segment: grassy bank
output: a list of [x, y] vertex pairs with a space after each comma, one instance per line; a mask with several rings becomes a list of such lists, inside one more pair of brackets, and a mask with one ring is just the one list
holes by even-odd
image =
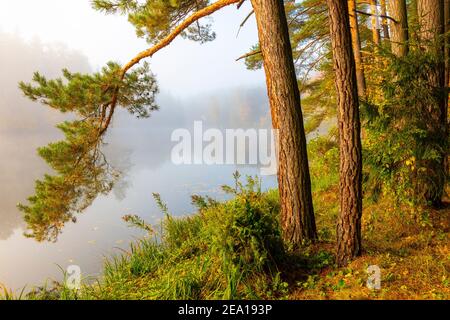
[[[332, 187], [315, 195], [320, 239], [319, 243], [294, 250], [282, 246], [278, 223], [278, 196], [276, 191], [260, 192], [257, 181], [249, 179], [247, 186], [238, 185], [236, 189], [225, 188], [236, 195], [232, 200], [220, 203], [208, 198], [193, 197], [198, 209], [197, 215], [176, 219], [171, 216], [158, 197], [156, 198], [167, 217], [158, 229], [154, 230], [136, 217], [127, 217], [128, 222], [148, 230], [151, 237], [140, 240], [133, 244], [128, 252], [109, 259], [105, 265], [103, 277], [94, 283], [84, 285], [80, 291], [74, 292], [59, 284], [52, 289], [46, 288], [37, 289], [26, 297], [32, 299], [450, 299], [450, 232], [450, 210], [431, 211], [393, 208], [387, 200], [366, 206], [363, 222], [365, 253], [345, 268], [337, 268], [334, 264], [334, 225], [337, 209], [333, 204], [337, 202], [337, 190]], [[366, 287], [367, 275], [366, 270], [369, 265], [379, 265], [382, 273], [382, 288], [376, 292]]]
[[[259, 179], [248, 178], [244, 181], [237, 176], [235, 186], [223, 188], [231, 195], [231, 200], [222, 202], [196, 196], [192, 200], [198, 209], [197, 213], [189, 217], [173, 218], [169, 211], [158, 195], [154, 196], [165, 218], [159, 227], [149, 226], [137, 216], [124, 217], [126, 221], [133, 226], [147, 230], [149, 236], [134, 243], [127, 252], [111, 258], [106, 262], [102, 278], [84, 284], [77, 293], [59, 284], [51, 288], [38, 288], [26, 297], [30, 299], [450, 299], [450, 209], [434, 210], [409, 206], [394, 205], [388, 194], [383, 196], [375, 203], [366, 199], [364, 206], [363, 223], [363, 237], [364, 253], [345, 268], [337, 268], [334, 261], [335, 226], [338, 210], [337, 170], [335, 166], [337, 155], [336, 149], [313, 143], [310, 148], [315, 151], [311, 164], [316, 216], [320, 240], [317, 244], [296, 248], [283, 248], [279, 226], [279, 202], [277, 190], [261, 192]], [[371, 264], [381, 267], [381, 290], [371, 290], [365, 285], [368, 277], [366, 270]], [[5, 291], [3, 298], [19, 298]]]
[[153, 195], [165, 217], [161, 225], [156, 228], [148, 225], [137, 216], [128, 216], [124, 219], [134, 227], [142, 228], [148, 231], [149, 236], [134, 243], [128, 252], [111, 258], [105, 264], [102, 280], [90, 285], [84, 285], [80, 291], [74, 292], [60, 285], [50, 290], [45, 288], [35, 290], [28, 298], [39, 299], [257, 299], [283, 298], [287, 293], [287, 284], [282, 281], [279, 264], [285, 257], [278, 225], [278, 205], [277, 192], [273, 191], [262, 193], [257, 179], [248, 178], [245, 184], [237, 182], [235, 187], [223, 187], [227, 192], [233, 195], [233, 200], [220, 203], [209, 198], [193, 197], [193, 202], [199, 210], [194, 216], [174, 219], [158, 195]]

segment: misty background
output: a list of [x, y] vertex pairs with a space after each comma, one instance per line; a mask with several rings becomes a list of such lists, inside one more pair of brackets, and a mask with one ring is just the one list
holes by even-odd
[[[70, 117], [41, 104], [33, 102], [23, 96], [18, 87], [19, 81], [30, 81], [33, 73], [37, 70], [49, 78], [60, 77], [63, 67], [75, 72], [91, 72], [87, 57], [62, 45], [47, 45], [37, 39], [27, 42], [16, 35], [0, 33], [0, 66], [3, 71], [0, 75], [0, 175], [1, 179], [0, 196], [2, 222], [0, 226], [0, 239], [6, 239], [21, 222], [21, 215], [17, 213], [16, 204], [23, 201], [33, 193], [34, 181], [49, 170], [44, 161], [38, 157], [36, 149], [53, 141], [61, 139], [63, 135], [54, 126]], [[158, 96], [159, 111], [154, 112], [149, 119], [137, 119], [124, 110], [120, 110], [115, 116], [114, 123], [108, 134], [104, 149], [112, 165], [125, 170], [132, 165], [129, 158], [132, 152], [137, 164], [156, 169], [163, 164], [170, 161], [171, 148], [175, 145], [170, 140], [172, 131], [178, 128], [192, 128], [194, 121], [202, 120], [206, 126], [223, 129], [230, 128], [271, 128], [268, 101], [263, 87], [240, 88], [200, 95], [180, 100], [163, 91]]]
[[[161, 91], [157, 100], [160, 110], [155, 112], [147, 119], [137, 119], [124, 110], [116, 112], [113, 124], [108, 132], [103, 150], [109, 162], [123, 173], [110, 195], [98, 197], [91, 207], [80, 215], [77, 223], [66, 225], [57, 243], [38, 243], [23, 236], [24, 226], [21, 213], [17, 208], [17, 203], [26, 203], [26, 199], [34, 193], [35, 180], [52, 171], [37, 154], [36, 148], [64, 138], [55, 125], [73, 117], [26, 99], [18, 88], [19, 81], [30, 81], [35, 70], [50, 78], [60, 77], [63, 67], [75, 72], [89, 72], [93, 70], [86, 55], [63, 44], [46, 43], [36, 38], [26, 40], [19, 34], [0, 32], [0, 144], [0, 282], [17, 290], [27, 284], [39, 284], [48, 277], [61, 278], [61, 273], [55, 264], [63, 266], [78, 263], [86, 274], [94, 274], [99, 271], [104, 257], [114, 253], [117, 247], [127, 249], [129, 242], [142, 233], [126, 226], [121, 217], [128, 213], [138, 214], [151, 223], [158, 223], [160, 216], [151, 196], [152, 192], [159, 192], [175, 215], [192, 214], [193, 209], [190, 203], [190, 195], [199, 194], [222, 198], [221, 185], [232, 183], [232, 172], [238, 169], [244, 173], [259, 174], [257, 168], [228, 166], [174, 166], [170, 162], [171, 150], [176, 143], [170, 141], [173, 130], [180, 128], [192, 129], [194, 121], [202, 120], [205, 128], [270, 128], [271, 124], [265, 86], [230, 86], [221, 90], [213, 89], [206, 93], [176, 96], [160, 84]], [[274, 177], [269, 177], [265, 182], [266, 187], [273, 187], [277, 181]]]

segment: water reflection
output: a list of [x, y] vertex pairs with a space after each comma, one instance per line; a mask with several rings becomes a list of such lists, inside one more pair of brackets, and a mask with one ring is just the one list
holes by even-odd
[[61, 68], [68, 65], [77, 70], [84, 72], [90, 71], [87, 58], [60, 45], [47, 46], [40, 43], [37, 39], [29, 43], [23, 42], [18, 36], [0, 33], [0, 67], [2, 71], [0, 75], [0, 193], [1, 208], [0, 239], [6, 239], [12, 234], [14, 229], [24, 224], [18, 212], [16, 206], [18, 202], [32, 193], [34, 180], [45, 172], [47, 166], [36, 156], [36, 148], [58, 138], [59, 134], [54, 128], [54, 124], [62, 120], [61, 115], [45, 108], [36, 105], [24, 99], [18, 89], [18, 81], [30, 79], [33, 70], [40, 67], [47, 76], [54, 76], [59, 74]]
[[[225, 197], [218, 186], [232, 183], [232, 172], [238, 169], [244, 174], [258, 174], [258, 168], [226, 166], [176, 166], [171, 163], [170, 156], [173, 145], [170, 139], [173, 130], [179, 128], [192, 128], [194, 120], [203, 120], [205, 127], [230, 128], [270, 128], [270, 120], [266, 95], [263, 88], [229, 90], [191, 98], [181, 101], [163, 92], [158, 98], [158, 105], [162, 108], [148, 119], [136, 119], [125, 111], [118, 110], [101, 150], [104, 156], [96, 164], [102, 166], [107, 162], [108, 168], [122, 173], [120, 179], [104, 172], [100, 175], [106, 178], [106, 188], [93, 188], [85, 210], [76, 215], [77, 224], [64, 223], [64, 227], [56, 230], [61, 233], [56, 243], [38, 243], [23, 236], [26, 226], [16, 206], [34, 192], [34, 182], [52, 171], [36, 153], [37, 148], [64, 138], [54, 125], [67, 119], [46, 107], [33, 103], [22, 97], [16, 85], [21, 80], [29, 80], [34, 70], [40, 70], [50, 78], [58, 77], [62, 68], [67, 67], [74, 71], [87, 72], [89, 68], [86, 57], [63, 48], [51, 48], [38, 43], [26, 44], [16, 37], [0, 34], [0, 66], [4, 71], [0, 77], [0, 282], [17, 290], [27, 284], [38, 284], [48, 277], [61, 278], [61, 273], [56, 264], [64, 268], [70, 264], [79, 264], [84, 274], [97, 274], [101, 268], [103, 257], [118, 251], [113, 248], [127, 249], [130, 241], [143, 235], [139, 230], [129, 229], [120, 218], [127, 214], [137, 214], [150, 223], [157, 223], [161, 216], [151, 197], [152, 192], [159, 192], [173, 214], [183, 215], [192, 213], [190, 198], [191, 194], [208, 195], [220, 199]], [[273, 187], [276, 183], [276, 177], [263, 178], [263, 188]], [[88, 167], [79, 172], [81, 177], [93, 169]], [[64, 222], [70, 221], [73, 217], [69, 215]], [[38, 220], [36, 226], [45, 226]], [[42, 236], [55, 234], [43, 232]], [[85, 177], [84, 182], [93, 181]]]

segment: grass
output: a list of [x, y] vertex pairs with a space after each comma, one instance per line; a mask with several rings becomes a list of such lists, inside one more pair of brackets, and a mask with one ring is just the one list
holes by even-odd
[[282, 282], [279, 266], [285, 255], [278, 223], [279, 202], [277, 192], [273, 191], [265, 193], [261, 192], [259, 179], [248, 178], [245, 184], [241, 184], [237, 175], [235, 188], [223, 187], [226, 191], [234, 195], [232, 200], [220, 203], [209, 198], [193, 197], [193, 203], [198, 207], [198, 213], [192, 216], [176, 219], [172, 217], [158, 195], [154, 195], [165, 217], [160, 227], [156, 230], [137, 217], [128, 216], [124, 219], [132, 225], [147, 230], [150, 236], [133, 243], [128, 252], [112, 257], [104, 264], [103, 277], [94, 283], [86, 284], [77, 292], [67, 289], [62, 283], [49, 290], [45, 288], [38, 288], [26, 297], [32, 299], [219, 299], [267, 299], [282, 298], [286, 293], [287, 284]]
[[[214, 299], [450, 299], [450, 209], [435, 210], [405, 206], [395, 206], [387, 194], [376, 203], [365, 201], [362, 225], [364, 253], [345, 268], [339, 268], [334, 264], [335, 224], [338, 213], [338, 171], [332, 164], [337, 163], [335, 150], [317, 144], [311, 166], [316, 216], [320, 239], [318, 243], [293, 250], [283, 247], [279, 226], [279, 200], [277, 190], [262, 192], [258, 178], [247, 178], [244, 184], [237, 173], [235, 187], [223, 186], [224, 190], [233, 196], [231, 200], [223, 202], [197, 196], [191, 198], [199, 211], [193, 216], [174, 219], [158, 194], [153, 196], [166, 218], [156, 230], [136, 216], [123, 217], [129, 224], [147, 231], [149, 236], [132, 244], [128, 251], [108, 259], [104, 266], [103, 275], [100, 279], [86, 281], [78, 292], [57, 283], [37, 288], [27, 295], [15, 295], [10, 291], [4, 290], [0, 297], [4, 299]], [[368, 278], [367, 267], [377, 265], [381, 270], [381, 290], [371, 290], [365, 285]]]
[[[335, 233], [331, 232], [331, 237], [314, 246], [307, 248], [303, 254], [314, 259], [325, 260], [324, 267], [303, 270], [308, 275], [300, 280], [294, 278], [290, 283], [292, 287], [289, 298], [296, 299], [450, 299], [450, 209], [435, 211], [423, 209], [414, 209], [406, 207], [393, 209], [389, 199], [384, 199], [377, 203], [365, 206], [363, 216], [363, 241], [364, 251], [361, 257], [357, 258], [345, 268], [337, 268], [326, 254], [333, 255]], [[381, 290], [369, 290], [366, 285], [368, 277], [367, 268], [372, 265], [378, 265], [381, 270]], [[328, 200], [337, 201], [337, 193], [329, 192], [323, 195]], [[332, 221], [327, 221], [328, 217], [322, 216], [322, 225], [328, 225], [331, 231]], [[323, 215], [319, 210], [318, 215]]]

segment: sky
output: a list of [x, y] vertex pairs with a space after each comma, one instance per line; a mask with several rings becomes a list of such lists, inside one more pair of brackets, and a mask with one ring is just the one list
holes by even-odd
[[[0, 31], [18, 35], [28, 41], [38, 41], [48, 44], [57, 45], [78, 51], [86, 56], [93, 70], [97, 70], [110, 60], [125, 63], [139, 52], [149, 47], [145, 40], [137, 38], [133, 26], [128, 23], [126, 17], [105, 15], [92, 9], [89, 0], [0, 0]], [[223, 9], [213, 15], [217, 38], [214, 42], [201, 45], [180, 38], [154, 56], [150, 61], [152, 70], [157, 76], [161, 91], [180, 98], [195, 96], [224, 89], [240, 87], [264, 87], [264, 75], [262, 71], [248, 71], [243, 62], [235, 62], [236, 58], [249, 51], [251, 46], [257, 43], [256, 21], [251, 18], [237, 36], [239, 25], [250, 11], [250, 5], [246, 4], [238, 11], [234, 6]]]

